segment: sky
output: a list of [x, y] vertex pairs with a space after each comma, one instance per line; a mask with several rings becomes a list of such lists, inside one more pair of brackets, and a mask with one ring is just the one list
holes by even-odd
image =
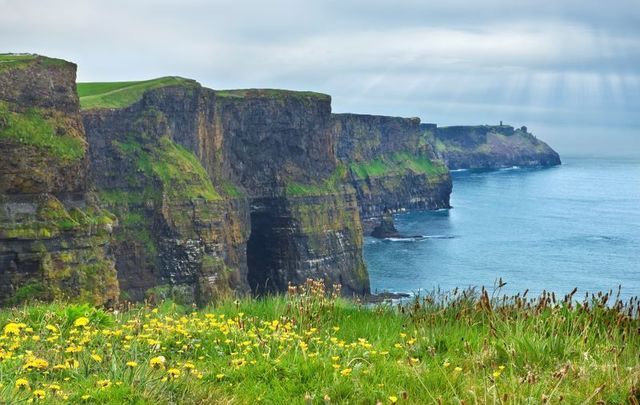
[[562, 154], [613, 155], [640, 155], [640, 0], [458, 0], [438, 1], [416, 0], [316, 0], [223, 1], [185, 0], [0, 0], [0, 52], [27, 52], [62, 58], [78, 63], [78, 81], [124, 81], [176, 75], [195, 79], [210, 88], [281, 88], [318, 91], [332, 95], [332, 111], [415, 117], [441, 125], [496, 124], [500, 121], [519, 127], [523, 125]]

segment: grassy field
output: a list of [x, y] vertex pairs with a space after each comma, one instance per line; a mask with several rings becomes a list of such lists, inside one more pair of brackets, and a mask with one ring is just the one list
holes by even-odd
[[152, 89], [175, 85], [181, 85], [196, 86], [198, 83], [193, 80], [176, 77], [164, 77], [145, 81], [116, 82], [78, 83], [77, 89], [82, 109], [111, 108], [124, 108], [140, 100], [145, 92]]
[[335, 298], [319, 282], [309, 281], [304, 287], [292, 288], [286, 296], [261, 299], [228, 300], [202, 311], [167, 302], [154, 306], [135, 306], [108, 311], [81, 306], [42, 304], [0, 311], [0, 367], [0, 399], [10, 404], [31, 401], [85, 403], [292, 403], [308, 404], [445, 403], [638, 403], [640, 375], [640, 347], [638, 301], [616, 302], [609, 294], [592, 297], [577, 305], [571, 296], [561, 301], [549, 294], [532, 300], [521, 296], [497, 299], [484, 292], [457, 291], [443, 296], [432, 295], [401, 306], [387, 305], [371, 307]]

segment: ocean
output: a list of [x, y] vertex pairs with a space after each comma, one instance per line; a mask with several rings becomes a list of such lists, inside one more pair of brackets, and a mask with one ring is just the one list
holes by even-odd
[[423, 293], [437, 290], [486, 286], [491, 292], [499, 277], [506, 283], [501, 292], [509, 294], [530, 290], [530, 294], [538, 294], [544, 290], [563, 295], [578, 287], [577, 299], [586, 292], [616, 290], [620, 284], [622, 297], [640, 296], [640, 159], [565, 157], [561, 166], [543, 169], [510, 168], [493, 171], [453, 171], [453, 190], [450, 210], [405, 212], [395, 215], [396, 226], [401, 233], [408, 235], [425, 235], [421, 240], [379, 240], [369, 237], [365, 238], [365, 257], [370, 275], [372, 291]]

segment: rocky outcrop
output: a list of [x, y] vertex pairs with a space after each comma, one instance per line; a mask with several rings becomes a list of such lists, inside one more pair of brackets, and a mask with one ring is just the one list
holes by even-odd
[[348, 181], [346, 167], [336, 159], [336, 138], [332, 130], [331, 101], [329, 96], [316, 93], [273, 90], [216, 91], [216, 132], [222, 133], [224, 153], [232, 179], [243, 187], [250, 201], [251, 235], [247, 245], [248, 281], [255, 292], [284, 291], [288, 283], [299, 284], [309, 277], [322, 278], [329, 284], [340, 283], [345, 295], [369, 293], [369, 281], [362, 254], [363, 238], [355, 191]]
[[92, 176], [103, 200], [123, 220], [116, 231], [114, 247], [121, 289], [133, 300], [155, 292], [159, 286], [181, 296], [205, 303], [215, 296], [236, 291], [273, 292], [286, 290], [288, 283], [300, 284], [308, 277], [323, 278], [329, 283], [341, 283], [346, 294], [367, 294], [370, 285], [362, 256], [362, 231], [354, 190], [345, 180], [346, 171], [340, 167], [335, 157], [335, 144], [331, 130], [330, 97], [314, 93], [269, 90], [213, 91], [191, 82], [146, 91], [139, 101], [120, 109], [92, 109], [84, 112], [84, 121], [88, 136], [93, 165]]
[[449, 169], [491, 169], [516, 166], [523, 167], [547, 167], [561, 164], [559, 155], [545, 143], [539, 140], [527, 130], [524, 126], [518, 129], [508, 125], [491, 126], [487, 125], [477, 126], [464, 126], [438, 127], [432, 124], [426, 124], [423, 129], [430, 132], [432, 136], [430, 141], [438, 157], [445, 161]]
[[123, 108], [86, 110], [83, 114], [92, 164], [91, 175], [104, 204], [120, 218], [120, 225], [114, 234], [113, 247], [121, 290], [126, 299], [139, 300], [152, 296], [170, 296], [180, 301], [206, 303], [217, 297], [228, 295], [236, 291], [248, 291], [246, 255], [246, 244], [249, 234], [248, 204], [242, 192], [231, 181], [224, 181], [224, 164], [222, 156], [222, 139], [215, 126], [215, 94], [193, 82], [145, 92], [141, 100]]
[[420, 120], [416, 118], [407, 118], [352, 114], [334, 114], [334, 131], [337, 138], [337, 156], [348, 168], [350, 181], [356, 190], [361, 215], [365, 222], [368, 234], [378, 224], [384, 212], [408, 209], [431, 209], [448, 208], [452, 184], [448, 169], [433, 152], [428, 136], [420, 126]]
[[52, 299], [63, 298], [106, 305], [118, 298], [118, 285], [113, 261], [107, 250], [111, 230], [116, 223], [116, 218], [109, 212], [101, 209], [88, 184], [88, 162], [86, 150], [87, 145], [80, 115], [75, 83], [76, 66], [65, 61], [29, 55], [0, 55], [0, 148], [2, 155], [0, 162], [0, 304], [16, 303], [30, 299]]

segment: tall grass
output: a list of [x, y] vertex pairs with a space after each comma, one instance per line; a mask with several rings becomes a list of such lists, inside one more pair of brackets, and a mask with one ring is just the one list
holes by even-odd
[[287, 295], [255, 299], [228, 300], [200, 310], [165, 302], [157, 306], [128, 304], [114, 311], [61, 304], [36, 304], [0, 311], [0, 326], [4, 332], [0, 339], [0, 398], [9, 403], [39, 400], [50, 402], [129, 403], [412, 403], [637, 403], [640, 396], [640, 307], [636, 298], [624, 302], [610, 292], [592, 295], [576, 301], [574, 292], [558, 300], [552, 292], [529, 298], [526, 294], [507, 297], [481, 290], [457, 290], [447, 293], [435, 293], [400, 304], [371, 305], [340, 299], [339, 285], [327, 288], [322, 282], [310, 280], [303, 286], [290, 288]]

